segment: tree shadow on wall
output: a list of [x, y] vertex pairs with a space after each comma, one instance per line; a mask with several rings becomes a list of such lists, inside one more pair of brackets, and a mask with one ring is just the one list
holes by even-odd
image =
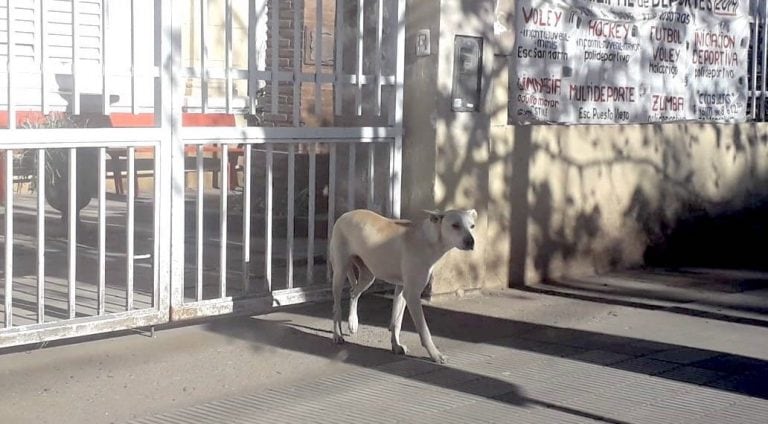
[[[436, 185], [444, 193], [434, 200], [437, 208], [464, 206], [468, 198], [494, 222], [487, 233], [485, 267], [507, 271], [500, 278], [513, 286], [528, 281], [533, 273], [538, 280], [553, 279], [571, 266], [602, 272], [638, 265], [742, 267], [764, 269], [768, 267], [756, 246], [768, 239], [764, 217], [768, 209], [768, 177], [763, 166], [767, 137], [755, 126], [702, 123], [616, 125], [608, 127], [551, 125], [547, 123], [507, 126], [504, 140], [496, 140], [494, 131], [505, 126], [490, 118], [507, 112], [507, 106], [493, 101], [494, 86], [507, 79], [513, 85], [517, 78], [515, 52], [504, 45], [491, 24], [478, 33], [494, 55], [491, 67], [484, 64], [481, 95], [482, 118], [462, 119], [468, 115], [451, 111], [451, 87], [440, 86], [436, 103], [436, 127], [444, 129], [447, 137], [468, 142], [444, 142], [437, 146]], [[488, 18], [490, 2], [461, 2], [462, 20], [498, 23], [514, 32], [514, 12]], [[528, 75], [550, 75], [549, 68], [529, 69]], [[481, 271], [458, 276], [471, 285], [471, 275], [489, 275]], [[407, 45], [415, 44], [415, 30], [409, 27]], [[406, 117], [420, 113], [406, 102]], [[629, 74], [638, 70], [619, 67], [612, 72]], [[501, 245], [509, 253], [495, 253]], [[492, 193], [500, 183], [504, 190]]]
[[[768, 266], [764, 258], [762, 246], [768, 235], [768, 199], [765, 192], [766, 178], [755, 173], [756, 165], [750, 165], [737, 177], [723, 175], [726, 171], [706, 162], [694, 165], [687, 147], [674, 147], [672, 137], [662, 136], [658, 142], [665, 145], [667, 157], [658, 163], [620, 153], [601, 163], [580, 162], [561, 152], [554, 154], [545, 153], [557, 168], [565, 167], [570, 175], [591, 172], [600, 167], [607, 168], [606, 174], [626, 172], [648, 175], [646, 179], [627, 189], [631, 195], [622, 207], [619, 227], [610, 227], [598, 202], [606, 203], [605, 194], [595, 194], [582, 182], [570, 177], [562, 179], [560, 183], [584, 194], [577, 202], [568, 196], [553, 200], [553, 184], [558, 180], [550, 178], [512, 181], [512, 185], [526, 185], [516, 189], [520, 195], [511, 197], [510, 208], [528, 209], [512, 215], [512, 255], [531, 256], [533, 267], [542, 281], [552, 277], [550, 269], [554, 261], [567, 261], [578, 257], [594, 259], [596, 271], [609, 271], [627, 264], [626, 259], [634, 260], [636, 265], [675, 267], [684, 266], [757, 269], [765, 270]], [[528, 157], [516, 157], [514, 162], [535, 161], [543, 153], [542, 140], [534, 140]], [[730, 188], [722, 188], [714, 195], [708, 194], [701, 182], [722, 180], [729, 179]], [[518, 262], [517, 273], [510, 272], [510, 281], [523, 280], [524, 266], [521, 259], [513, 260]], [[753, 150], [734, 154], [746, 161], [754, 161], [759, 152]], [[640, 256], [627, 250], [633, 243], [641, 246]], [[711, 143], [722, 143], [723, 135], [719, 134]], [[692, 135], [689, 144], [703, 143]], [[619, 231], [612, 241], [606, 233]], [[527, 194], [528, 201], [520, 202], [522, 194]], [[710, 161], [716, 161], [720, 149]], [[519, 227], [515, 244], [515, 226]]]

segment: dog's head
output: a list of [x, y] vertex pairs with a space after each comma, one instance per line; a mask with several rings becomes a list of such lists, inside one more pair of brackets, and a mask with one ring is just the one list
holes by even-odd
[[475, 238], [473, 232], [477, 215], [476, 209], [468, 210], [427, 211], [430, 223], [433, 227], [436, 237], [446, 248], [457, 248], [461, 250], [473, 250], [475, 245]]

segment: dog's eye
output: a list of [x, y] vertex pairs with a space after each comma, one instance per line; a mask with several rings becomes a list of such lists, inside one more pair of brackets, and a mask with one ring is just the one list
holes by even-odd
[[474, 229], [475, 227], [475, 226], [473, 223], [470, 227], [470, 229]]
[[452, 223], [452, 228], [456, 229], [460, 229], [460, 224], [456, 223], [454, 223], [453, 225]]

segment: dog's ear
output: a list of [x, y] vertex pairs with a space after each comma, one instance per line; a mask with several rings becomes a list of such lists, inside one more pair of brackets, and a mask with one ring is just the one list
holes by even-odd
[[424, 210], [425, 213], [429, 215], [430, 222], [435, 223], [437, 223], [441, 221], [444, 215], [441, 211], [436, 211]]
[[467, 210], [468, 215], [472, 217], [472, 219], [477, 219], [478, 215], [477, 211], [474, 209], [469, 209], [471, 210]]

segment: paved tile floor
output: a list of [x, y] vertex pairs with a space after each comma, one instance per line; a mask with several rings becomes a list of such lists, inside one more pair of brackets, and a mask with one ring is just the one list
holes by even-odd
[[402, 341], [410, 347], [409, 357], [397, 357], [388, 352], [390, 300], [378, 295], [363, 297], [360, 306], [361, 329], [342, 346], [331, 343], [330, 304], [326, 302], [292, 308], [261, 316], [212, 319], [193, 325], [159, 330], [154, 339], [139, 333], [75, 343], [52, 344], [45, 348], [0, 352], [0, 422], [16, 423], [357, 423], [671, 423], [712, 424], [768, 423], [768, 280], [762, 276], [684, 272], [678, 281], [674, 275], [647, 271], [544, 287], [503, 291], [440, 301], [424, 306], [436, 343], [450, 359], [445, 367], [428, 362], [407, 317]]
[[287, 387], [258, 391], [136, 420], [136, 424], [173, 423], [410, 423], [617, 423], [690, 423], [700, 424], [746, 423], [765, 424], [768, 419], [768, 362], [693, 348], [682, 348], [664, 344], [592, 342], [588, 346], [553, 336], [537, 337], [530, 338], [499, 339], [489, 343], [472, 345], [468, 350], [451, 351], [450, 364], [444, 367], [421, 359], [405, 359], [375, 367], [362, 369]]

